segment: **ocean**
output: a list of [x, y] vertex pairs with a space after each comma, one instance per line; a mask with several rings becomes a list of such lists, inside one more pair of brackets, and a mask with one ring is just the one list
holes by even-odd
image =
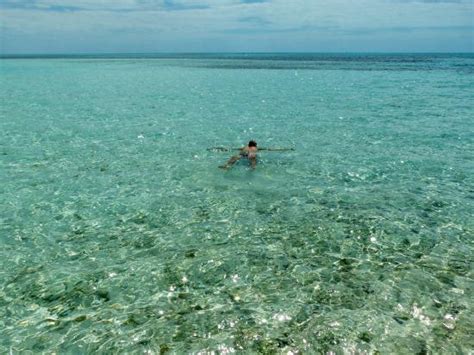
[[[473, 279], [474, 243], [474, 54], [232, 54], [13, 56], [0, 58], [0, 353], [45, 353], [228, 354], [369, 353], [472, 353], [474, 349]], [[260, 151], [255, 171], [244, 158], [227, 171], [218, 168], [252, 138], [263, 148], [292, 148], [287, 151]]]

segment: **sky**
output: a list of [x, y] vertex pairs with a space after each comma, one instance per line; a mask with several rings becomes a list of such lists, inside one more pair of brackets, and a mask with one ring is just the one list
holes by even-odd
[[116, 53], [227, 52], [474, 52], [474, 0], [0, 0], [0, 54]]

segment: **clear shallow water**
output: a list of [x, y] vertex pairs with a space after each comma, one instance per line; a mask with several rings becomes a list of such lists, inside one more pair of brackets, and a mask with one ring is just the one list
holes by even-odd
[[[180, 57], [4, 59], [0, 61], [0, 328], [0, 352], [28, 352], [222, 352], [241, 351], [267, 353], [349, 351], [416, 353], [432, 352], [467, 353], [473, 350], [473, 235], [474, 153], [473, 55], [215, 55], [199, 57], [189, 55]], [[262, 152], [255, 172], [243, 161], [227, 172], [217, 169], [231, 154], [205, 150], [214, 146], [237, 147], [254, 138], [262, 146], [295, 146], [295, 152]]]

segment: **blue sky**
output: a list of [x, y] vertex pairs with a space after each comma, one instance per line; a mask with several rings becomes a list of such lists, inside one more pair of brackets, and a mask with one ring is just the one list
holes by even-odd
[[21, 53], [99, 53], [134, 52], [257, 52], [277, 51], [342, 52], [450, 52], [474, 52], [474, 0], [0, 0], [0, 52], [4, 54]]

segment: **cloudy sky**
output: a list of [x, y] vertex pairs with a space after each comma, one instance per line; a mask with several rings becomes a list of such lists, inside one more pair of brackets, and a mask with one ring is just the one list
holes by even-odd
[[301, 51], [322, 52], [370, 51], [421, 52], [428, 51], [445, 52], [449, 51], [474, 52], [474, 0], [0, 0], [0, 52], [4, 54], [21, 53], [106, 53], [129, 52], [229, 52]]

